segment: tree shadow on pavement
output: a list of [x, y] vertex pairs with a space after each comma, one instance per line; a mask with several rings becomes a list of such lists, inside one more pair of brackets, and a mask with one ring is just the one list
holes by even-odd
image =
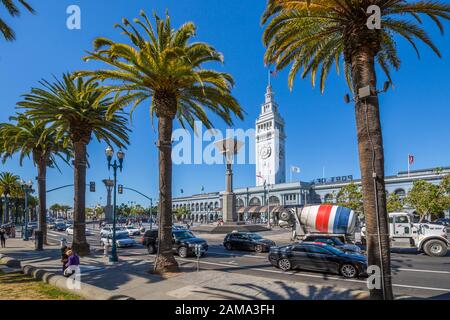
[[[280, 281], [274, 281], [281, 289], [277, 291], [252, 283], [246, 283], [230, 284], [230, 287], [234, 287], [234, 290], [221, 288], [203, 287], [209, 291], [192, 291], [201, 294], [207, 294], [216, 299], [238, 299], [261, 300], [352, 300], [356, 299], [353, 289], [342, 290], [335, 287], [317, 287], [309, 284], [307, 287], [306, 293], [299, 292], [297, 288], [290, 286], [284, 282]], [[256, 293], [254, 294], [239, 292], [239, 289], [250, 289]]]

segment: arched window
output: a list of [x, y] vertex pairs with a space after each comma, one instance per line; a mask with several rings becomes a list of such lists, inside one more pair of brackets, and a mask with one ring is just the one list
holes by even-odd
[[254, 197], [250, 199], [249, 204], [251, 206], [260, 206], [261, 204], [261, 202], [259, 198], [255, 197]]
[[269, 204], [274, 205], [280, 205], [280, 201], [278, 197], [276, 196], [270, 196], [269, 200]]
[[243, 207], [244, 205], [244, 200], [239, 198], [238, 200], [237, 198], [237, 207]]
[[197, 202], [195, 206], [195, 211], [199, 211], [199, 205]]
[[217, 200], [214, 205], [214, 206], [216, 209], [219, 208], [219, 203]]
[[324, 198], [324, 202], [326, 203], [330, 203], [334, 202], [334, 198], [333, 194], [329, 194], [331, 193], [327, 194], [326, 194]]
[[406, 193], [404, 189], [401, 188], [397, 189], [393, 192], [400, 197], [405, 197], [406, 195]]

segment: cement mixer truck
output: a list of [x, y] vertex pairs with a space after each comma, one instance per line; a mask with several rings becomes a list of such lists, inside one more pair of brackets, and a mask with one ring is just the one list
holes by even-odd
[[[329, 234], [344, 235], [356, 243], [362, 243], [365, 239], [365, 227], [360, 225], [355, 213], [350, 209], [342, 206], [332, 205], [311, 205], [313, 206], [296, 207], [288, 208], [280, 214], [280, 227], [292, 229], [292, 240], [302, 240], [312, 234]], [[431, 224], [421, 223], [413, 223], [413, 214], [397, 212], [389, 214], [389, 227], [391, 243], [391, 248], [416, 248], [419, 252], [423, 252], [430, 256], [446, 256], [450, 244], [447, 235], [446, 227]]]

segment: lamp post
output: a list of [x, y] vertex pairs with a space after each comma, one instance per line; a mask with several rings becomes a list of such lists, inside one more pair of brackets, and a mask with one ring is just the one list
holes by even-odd
[[108, 146], [105, 151], [108, 163], [108, 169], [113, 168], [114, 181], [113, 210], [113, 226], [112, 245], [111, 254], [109, 257], [110, 262], [118, 262], [116, 243], [116, 207], [117, 185], [117, 169], [121, 169], [119, 170], [122, 171], [123, 165], [123, 161], [125, 154], [120, 149], [117, 153], [118, 163], [116, 159], [111, 163], [114, 152], [113, 148], [110, 146]]
[[28, 241], [29, 240], [28, 233], [28, 209], [29, 211], [28, 204], [28, 194], [32, 191], [32, 187], [33, 183], [31, 180], [28, 183], [23, 180], [20, 180], [20, 185], [23, 191], [24, 191], [25, 199], [24, 218], [24, 231], [22, 235], [24, 241]]
[[150, 230], [152, 230], [153, 224], [152, 226], [153, 214], [153, 209], [152, 198], [150, 198], [150, 222], [149, 220], [150, 226]]

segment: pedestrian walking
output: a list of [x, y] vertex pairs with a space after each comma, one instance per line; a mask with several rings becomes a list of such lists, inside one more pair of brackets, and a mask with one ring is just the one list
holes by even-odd
[[1, 248], [6, 248], [6, 230], [2, 228], [0, 230], [0, 236]]

